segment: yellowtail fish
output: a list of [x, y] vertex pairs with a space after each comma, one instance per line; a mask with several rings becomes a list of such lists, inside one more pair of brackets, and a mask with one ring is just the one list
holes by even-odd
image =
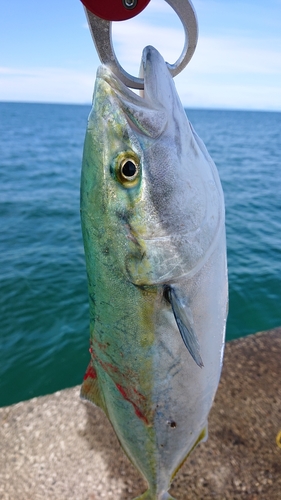
[[149, 489], [138, 499], [157, 500], [173, 499], [167, 491], [174, 476], [194, 447], [207, 437], [207, 418], [218, 386], [222, 364], [227, 307], [227, 275], [223, 192], [216, 168], [205, 147], [189, 123], [176, 91], [173, 80], [161, 55], [152, 47], [145, 47], [142, 58], [144, 85], [143, 96], [138, 96], [129, 89], [104, 65], [98, 69], [92, 110], [89, 117], [84, 149], [81, 191], [82, 226], [88, 278], [90, 309], [91, 360], [82, 385], [81, 396], [102, 408], [109, 419], [125, 452], [147, 481]]

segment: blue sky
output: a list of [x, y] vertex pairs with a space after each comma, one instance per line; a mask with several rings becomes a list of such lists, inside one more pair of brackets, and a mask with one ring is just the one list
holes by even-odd
[[[281, 0], [193, 0], [199, 23], [199, 42], [192, 60], [181, 74], [175, 78], [179, 94], [184, 105], [190, 107], [253, 109], [281, 111]], [[50, 0], [43, 2], [36, 0], [9, 0], [0, 3], [0, 100], [9, 101], [60, 102], [67, 103], [87, 103], [91, 101], [96, 71], [99, 61], [87, 25], [83, 7], [79, 0]], [[113, 37], [115, 50], [121, 63], [127, 71], [137, 75], [142, 49], [145, 45], [152, 44], [158, 48], [166, 60], [172, 63], [179, 57], [183, 43], [183, 34], [180, 22], [165, 0], [151, 0], [149, 6], [138, 16], [132, 20], [113, 24]]]

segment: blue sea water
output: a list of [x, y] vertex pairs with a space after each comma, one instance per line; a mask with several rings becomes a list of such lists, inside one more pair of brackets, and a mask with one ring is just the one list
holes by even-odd
[[[12, 103], [0, 103], [0, 181], [1, 185], [0, 204], [0, 280], [1, 284], [0, 305], [1, 324], [0, 337], [1, 360], [0, 365], [0, 405], [5, 405], [80, 383], [88, 363], [89, 331], [87, 285], [79, 215], [79, 195], [80, 173], [83, 143], [89, 106]], [[227, 340], [281, 325], [281, 138], [281, 113], [202, 110], [188, 110], [187, 114], [217, 164], [225, 195], [230, 295], [230, 309], [227, 328]]]

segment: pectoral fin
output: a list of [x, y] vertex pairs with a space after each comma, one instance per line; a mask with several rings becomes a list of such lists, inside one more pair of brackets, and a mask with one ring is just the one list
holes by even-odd
[[168, 299], [172, 307], [173, 313], [182, 338], [184, 343], [188, 350], [190, 354], [199, 367], [202, 368], [204, 365], [200, 353], [200, 346], [198, 338], [194, 329], [194, 324], [193, 319], [192, 312], [185, 299], [181, 297], [179, 292], [174, 287], [170, 286], [165, 286], [165, 295]]

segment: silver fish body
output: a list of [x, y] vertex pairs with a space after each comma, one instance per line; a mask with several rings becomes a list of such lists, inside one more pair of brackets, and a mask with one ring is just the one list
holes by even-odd
[[205, 147], [189, 123], [164, 60], [155, 48], [147, 47], [143, 53], [144, 95], [137, 96], [118, 80], [104, 65], [98, 69], [93, 106], [89, 119], [84, 150], [81, 189], [81, 212], [90, 298], [91, 361], [84, 379], [81, 395], [101, 407], [109, 418], [126, 453], [148, 482], [148, 491], [138, 498], [162, 500], [172, 498], [168, 492], [170, 482], [188, 455], [199, 442], [207, 437], [207, 418], [218, 386], [222, 364], [228, 296], [223, 192], [216, 168]]

